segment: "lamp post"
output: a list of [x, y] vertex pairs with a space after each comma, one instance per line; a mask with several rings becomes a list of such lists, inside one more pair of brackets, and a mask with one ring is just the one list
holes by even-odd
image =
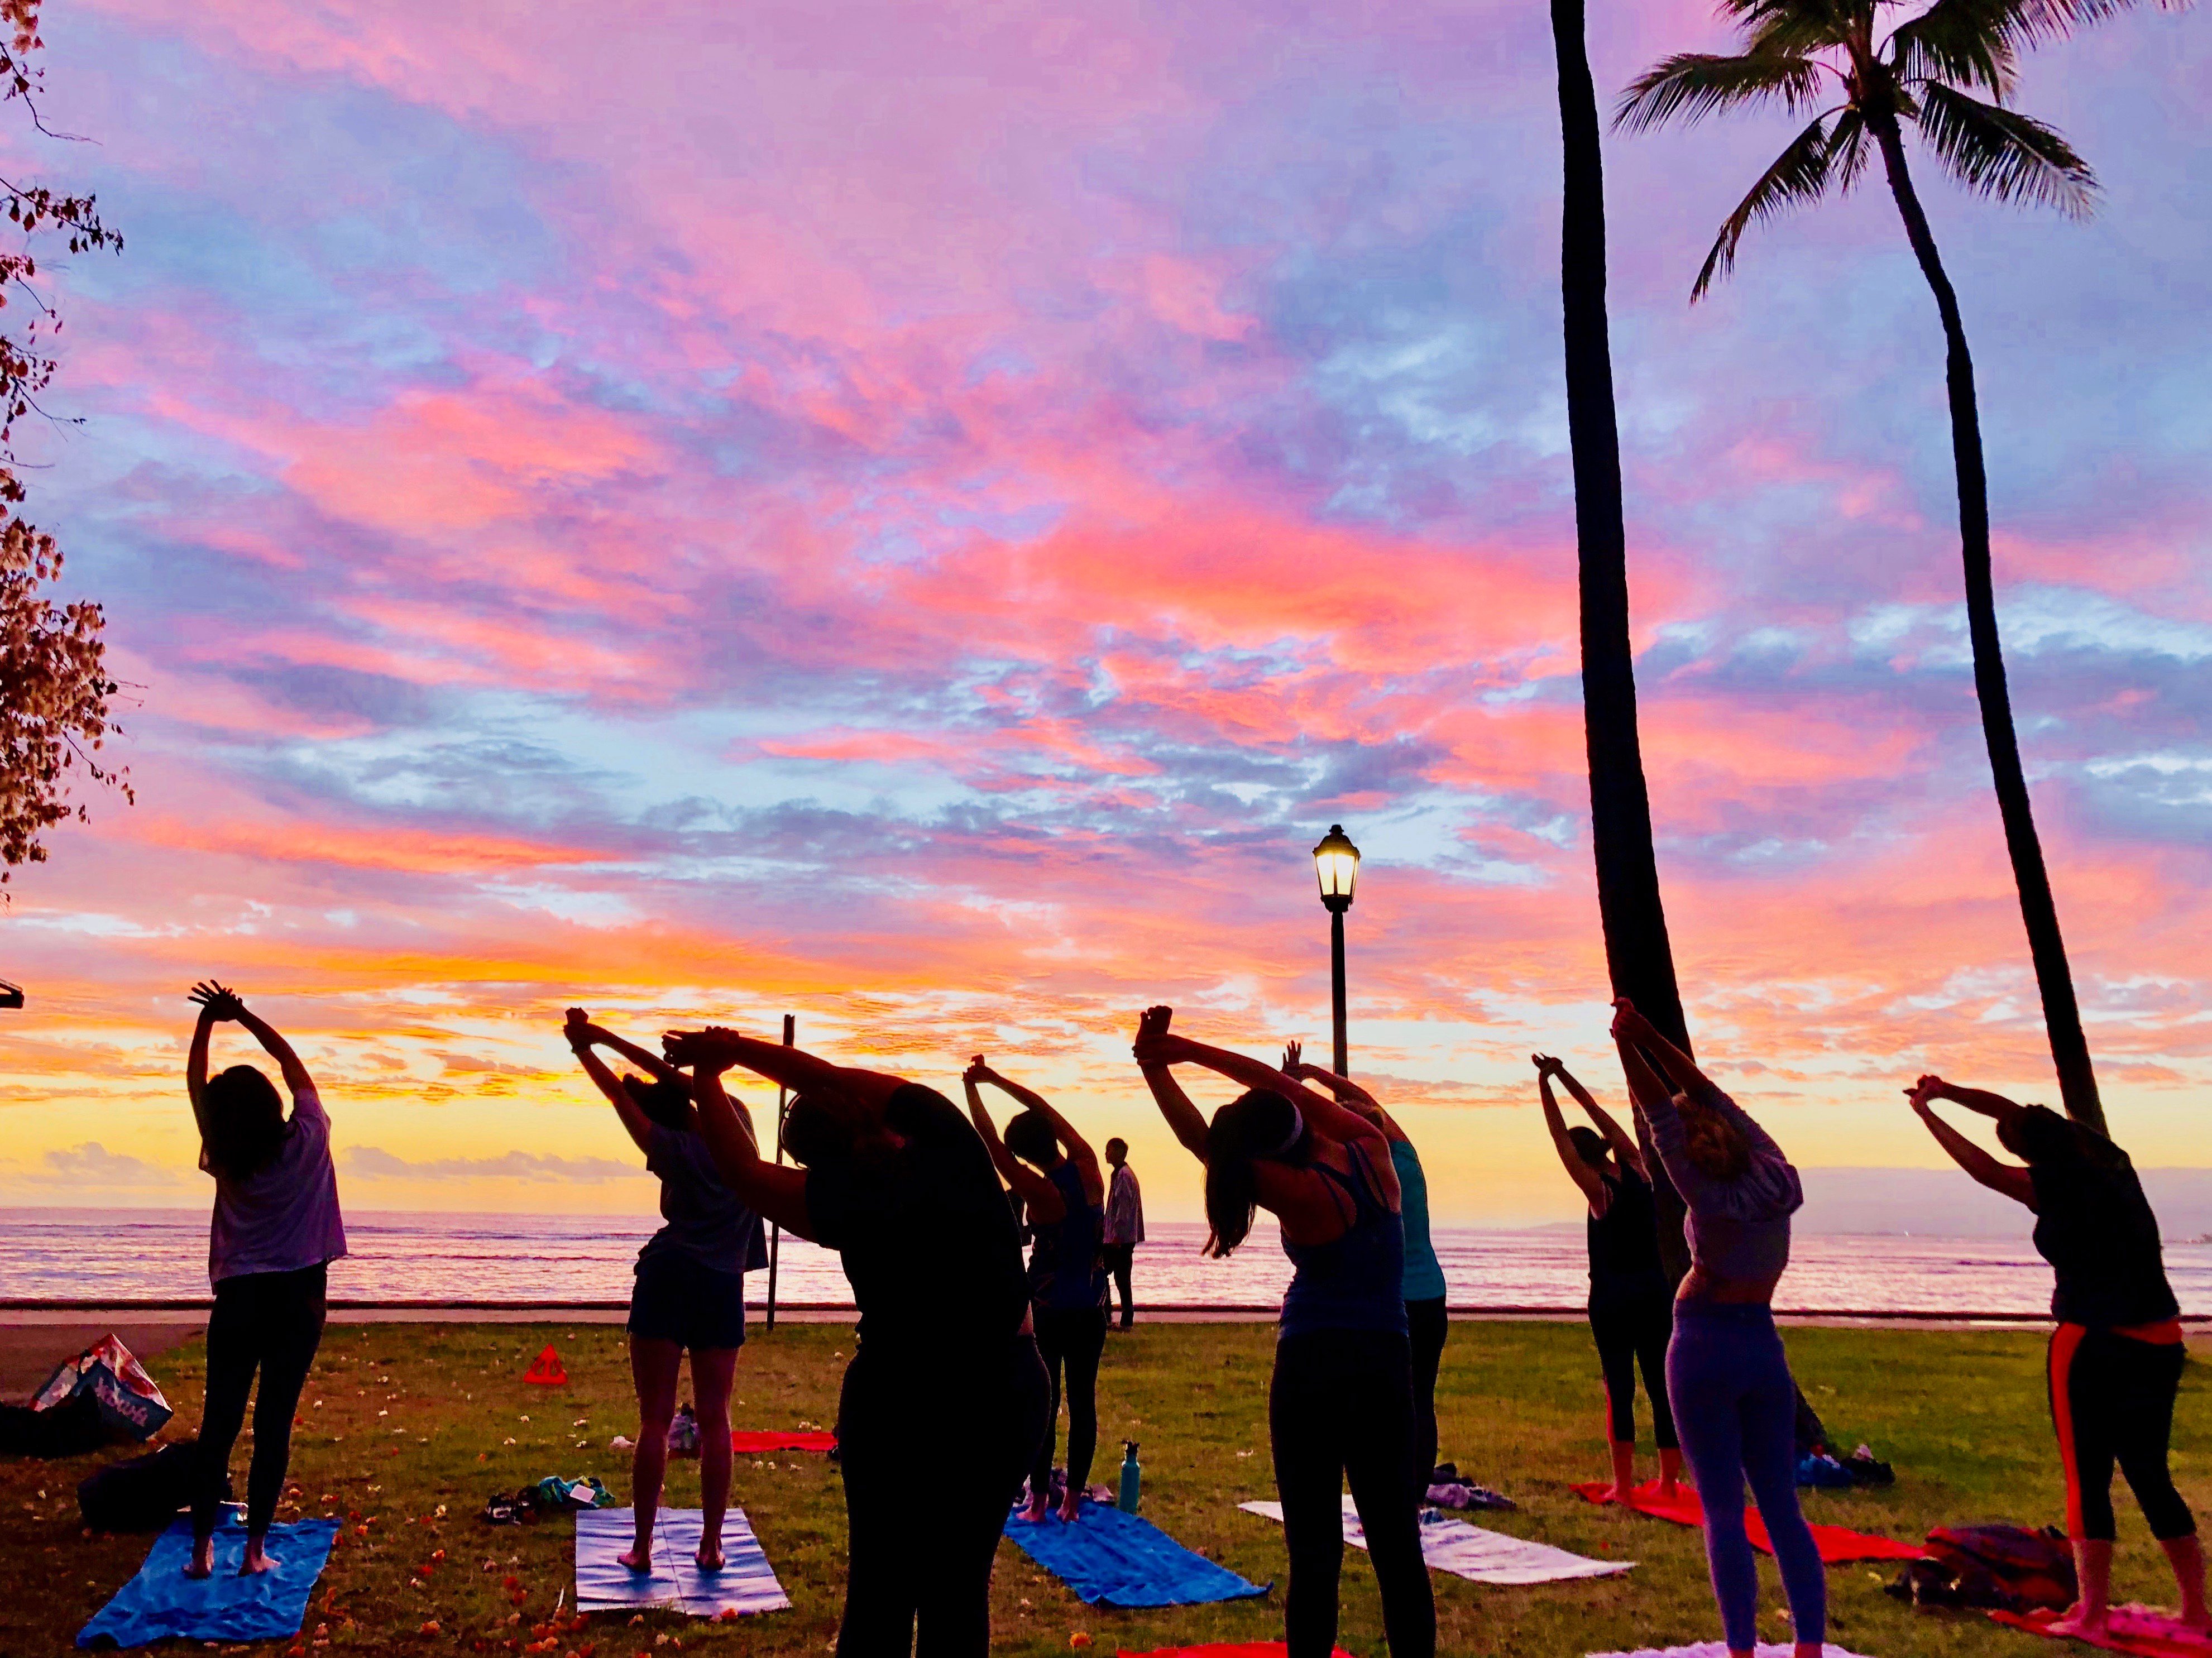
[[1348, 1077], [1344, 914], [1352, 903], [1361, 853], [1337, 823], [1313, 849], [1322, 900], [1331, 915], [1334, 1045], [1334, 1071], [1339, 1077]]

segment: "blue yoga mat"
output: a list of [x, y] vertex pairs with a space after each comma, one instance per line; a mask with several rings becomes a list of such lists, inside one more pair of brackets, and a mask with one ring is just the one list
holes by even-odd
[[214, 1571], [207, 1579], [187, 1579], [183, 1573], [192, 1552], [190, 1521], [181, 1518], [157, 1539], [139, 1572], [92, 1619], [76, 1637], [79, 1647], [132, 1647], [167, 1639], [236, 1643], [289, 1637], [301, 1631], [309, 1599], [327, 1560], [337, 1527], [336, 1521], [318, 1518], [272, 1526], [266, 1542], [276, 1569], [246, 1578], [237, 1576], [245, 1546], [245, 1529], [234, 1515], [226, 1513], [214, 1536]]
[[1271, 1586], [1257, 1585], [1188, 1550], [1145, 1520], [1110, 1506], [1086, 1505], [1072, 1525], [1054, 1514], [1042, 1521], [1028, 1521], [1018, 1507], [1010, 1516], [1004, 1533], [1037, 1564], [1064, 1582], [1085, 1603], [1133, 1608], [1194, 1604], [1264, 1595]]

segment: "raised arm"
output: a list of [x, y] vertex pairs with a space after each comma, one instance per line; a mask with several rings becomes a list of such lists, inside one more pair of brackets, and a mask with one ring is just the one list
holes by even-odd
[[971, 1118], [999, 1173], [1031, 1209], [1036, 1218], [1049, 1224], [1066, 1218], [1066, 1204], [1057, 1188], [1042, 1174], [1023, 1163], [1006, 1147], [981, 1097], [978, 1084], [991, 1076], [979, 1054], [962, 1078]]
[[[1977, 1182], [2036, 1211], [2037, 1205], [2032, 1177], [2028, 1169], [2001, 1162], [1936, 1115], [1932, 1109], [1933, 1100], [1948, 1097], [1959, 1103], [1959, 1090], [1953, 1090], [1938, 1078], [1923, 1075], [1911, 1089], [1905, 1090], [1913, 1110], [1953, 1160]], [[1985, 1096], [2006, 1105], [2013, 1104], [1999, 1096]]]
[[712, 1064], [719, 1070], [738, 1066], [797, 1093], [834, 1096], [879, 1117], [890, 1098], [908, 1079], [892, 1074], [838, 1066], [799, 1048], [744, 1035], [721, 1027], [711, 1027], [701, 1031], [672, 1031], [664, 1035], [663, 1046], [669, 1063], [680, 1066]]
[[1355, 1082], [1318, 1066], [1303, 1060], [1301, 1042], [1286, 1042], [1283, 1074], [1326, 1089], [1336, 1101], [1370, 1121], [1393, 1143], [1410, 1143], [1410, 1139], [1370, 1091]]
[[204, 1145], [208, 1129], [204, 1103], [210, 1044], [214, 1024], [231, 1015], [220, 1010], [228, 999], [227, 993], [218, 993], [218, 987], [196, 985], [191, 998], [200, 1008], [188, 1055], [186, 1078], [189, 1099]]
[[1649, 1054], [1670, 1092], [1691, 1092], [1702, 1098], [1721, 1092], [1690, 1057], [1676, 1047], [1625, 998], [1615, 1000], [1614, 1035]]
[[1328, 1137], [1345, 1143], [1375, 1142], [1387, 1156], [1387, 1143], [1378, 1125], [1338, 1103], [1333, 1096], [1309, 1087], [1260, 1060], [1164, 1033], [1159, 1038], [1159, 1050], [1166, 1064], [1189, 1063], [1200, 1065], [1249, 1089], [1270, 1090], [1289, 1098], [1312, 1127]]
[[981, 1054], [975, 1056], [968, 1074], [975, 1082], [988, 1082], [997, 1087], [1026, 1108], [1045, 1117], [1077, 1170], [1088, 1199], [1093, 1203], [1103, 1203], [1106, 1188], [1105, 1177], [1095, 1151], [1085, 1138], [1048, 1100], [1026, 1086], [1012, 1081], [988, 1066]]
[[[641, 1151], [649, 1152], [651, 1145], [651, 1121], [611, 1070], [593, 1051], [595, 1042], [616, 1046], [616, 1038], [590, 1022], [584, 1008], [568, 1008], [563, 1033], [572, 1051], [588, 1076], [612, 1105], [626, 1133]], [[665, 1068], [656, 1058], [653, 1062], [656, 1075]]]
[[1556, 1151], [1566, 1172], [1582, 1191], [1593, 1214], [1601, 1216], [1608, 1207], [1611, 1195], [1600, 1174], [1582, 1157], [1572, 1141], [1552, 1086], [1554, 1076], [1565, 1077], [1560, 1062], [1552, 1055], [1538, 1054], [1531, 1056], [1537, 1072], [1541, 1108]]
[[803, 1239], [816, 1241], [806, 1199], [807, 1174], [802, 1169], [762, 1160], [750, 1118], [729, 1098], [721, 1084], [720, 1067], [702, 1062], [690, 1080], [702, 1138], [725, 1184], [757, 1213]]
[[1986, 1090], [1959, 1087], [1931, 1074], [1920, 1078], [1912, 1090], [1928, 1100], [1947, 1100], [1997, 1121], [2001, 1126], [2014, 1121], [2025, 1113], [2026, 1108], [2007, 1097]]
[[1648, 1181], [1650, 1177], [1641, 1151], [1634, 1140], [1559, 1061], [1551, 1061], [1556, 1077], [1603, 1134], [1621, 1162]]
[[1167, 1046], [1175, 1040], [1168, 1034], [1173, 1010], [1165, 1006], [1154, 1006], [1143, 1012], [1132, 1052], [1164, 1117], [1176, 1138], [1203, 1164], [1207, 1156], [1207, 1122], [1172, 1075]]

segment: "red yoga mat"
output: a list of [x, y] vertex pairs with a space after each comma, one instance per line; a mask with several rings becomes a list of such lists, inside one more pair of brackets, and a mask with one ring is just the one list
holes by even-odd
[[[2073, 1637], [2108, 1650], [2144, 1658], [2212, 1658], [2212, 1636], [2186, 1628], [2174, 1619], [2138, 1606], [2113, 1608], [2105, 1637]], [[2052, 1636], [2049, 1625], [2063, 1614], [2045, 1608], [2023, 1614], [1993, 1610], [1989, 1615], [1994, 1621], [2034, 1634]]]
[[[1829, 1564], [1863, 1560], [1908, 1560], [1920, 1558], [1924, 1549], [1885, 1538], [1856, 1533], [1843, 1527], [1814, 1524], [1809, 1527], [1821, 1560]], [[1636, 1512], [1690, 1527], [1703, 1525], [1702, 1506], [1694, 1490], [1679, 1485], [1673, 1499], [1662, 1498], [1656, 1481], [1636, 1488], [1628, 1505]], [[1764, 1521], [1753, 1505], [1746, 1513], [1746, 1532], [1753, 1546], [1771, 1555], [1773, 1552]], [[1593, 1503], [1607, 1503], [1610, 1485], [1603, 1481], [1575, 1485], [1577, 1492]]]
[[733, 1430], [731, 1436], [733, 1453], [757, 1454], [786, 1451], [826, 1453], [835, 1450], [838, 1443], [834, 1433], [817, 1431]]
[[[1267, 1643], [1217, 1643], [1156, 1649], [1146, 1653], [1120, 1652], [1116, 1658], [1285, 1658], [1287, 1649], [1283, 1642]], [[1335, 1649], [1331, 1658], [1352, 1658], [1341, 1649]]]

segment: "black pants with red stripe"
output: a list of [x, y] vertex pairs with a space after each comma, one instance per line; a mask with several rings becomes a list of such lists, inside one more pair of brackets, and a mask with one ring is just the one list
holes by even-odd
[[2172, 1416], [2186, 1351], [2181, 1344], [2145, 1341], [2110, 1330], [2062, 1323], [2051, 1339], [2048, 1375], [2051, 1410], [2066, 1479], [2068, 1531], [2075, 1539], [2112, 1540], [2117, 1533], [2111, 1486], [2115, 1461], [2134, 1493], [2154, 1537], [2161, 1540], [2189, 1535], [2196, 1530], [2194, 1518], [2172, 1483], [2167, 1461]]

